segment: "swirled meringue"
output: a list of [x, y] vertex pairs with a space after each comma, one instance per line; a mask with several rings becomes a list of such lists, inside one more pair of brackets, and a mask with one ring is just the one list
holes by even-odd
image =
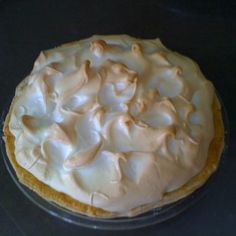
[[213, 120], [211, 108], [214, 90], [210, 82], [206, 80], [195, 63], [191, 60], [172, 51], [163, 46], [159, 39], [149, 40], [140, 40], [122, 34], [122, 36], [94, 36], [88, 39], [41, 52], [31, 73], [17, 88], [11, 115], [9, 126], [11, 132], [15, 138], [15, 156], [18, 163], [41, 181], [57, 191], [62, 192], [81, 202], [109, 211], [125, 215], [131, 210], [142, 205], [155, 203], [161, 200], [164, 193], [172, 191], [180, 187], [200, 171], [203, 167], [207, 158], [208, 148], [214, 134]]

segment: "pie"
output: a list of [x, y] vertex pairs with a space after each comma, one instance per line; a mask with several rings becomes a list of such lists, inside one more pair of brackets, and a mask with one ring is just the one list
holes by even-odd
[[18, 86], [4, 124], [4, 137], [7, 154], [20, 182], [44, 198], [72, 211], [96, 217], [116, 217], [125, 216], [132, 217], [147, 211], [176, 201], [187, 196], [204, 184], [212, 173], [217, 169], [224, 145], [224, 126], [221, 113], [221, 106], [211, 82], [206, 79], [195, 62], [184, 56], [172, 51], [164, 46], [159, 39], [139, 39], [124, 35], [113, 35], [109, 36], [95, 36], [48, 50], [42, 51], [34, 64], [33, 70]]

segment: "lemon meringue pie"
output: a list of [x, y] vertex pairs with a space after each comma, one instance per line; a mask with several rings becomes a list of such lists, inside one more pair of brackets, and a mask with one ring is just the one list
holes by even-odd
[[95, 36], [48, 50], [42, 51], [37, 59], [31, 72], [18, 86], [4, 125], [4, 138], [8, 156], [20, 181], [46, 199], [74, 211], [93, 216], [104, 217], [133, 216], [178, 200], [188, 195], [201, 186], [217, 168], [224, 143], [224, 130], [220, 105], [211, 82], [204, 77], [196, 63], [190, 59], [166, 48], [159, 39], [146, 40], [133, 38], [125, 35]]

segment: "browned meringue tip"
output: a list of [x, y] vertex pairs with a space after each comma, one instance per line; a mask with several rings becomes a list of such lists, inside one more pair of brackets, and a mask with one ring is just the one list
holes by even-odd
[[93, 52], [94, 52], [95, 55], [99, 56], [105, 52], [108, 47], [107, 43], [103, 40], [101, 39], [97, 39], [99, 40], [95, 40], [91, 42], [90, 46], [90, 50]]
[[143, 50], [141, 44], [136, 42], [137, 43], [133, 43], [131, 49], [133, 53], [139, 56], [143, 55]]
[[36, 132], [38, 129], [36, 119], [35, 117], [28, 115], [23, 115], [21, 119], [23, 126], [28, 130], [32, 132]]
[[96, 144], [85, 150], [81, 151], [80, 151], [76, 153], [70, 157], [69, 157], [63, 162], [64, 167], [69, 168], [78, 168], [88, 164], [95, 158], [96, 154], [101, 146], [102, 144], [102, 140], [100, 140], [100, 142]]

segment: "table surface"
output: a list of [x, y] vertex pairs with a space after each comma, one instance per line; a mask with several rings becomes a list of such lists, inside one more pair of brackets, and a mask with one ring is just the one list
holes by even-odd
[[143, 38], [153, 38], [158, 37], [170, 48], [188, 56], [197, 61], [206, 77], [213, 82], [225, 105], [229, 116], [231, 136], [227, 155], [220, 165], [213, 184], [207, 194], [193, 206], [178, 216], [166, 222], [137, 230], [125, 231], [108, 231], [94, 230], [72, 225], [47, 214], [32, 203], [21, 193], [13, 182], [7, 171], [1, 157], [0, 162], [0, 235], [99, 235], [163, 235], [236, 235], [235, 225], [236, 221], [236, 189], [235, 185], [236, 175], [236, 121], [235, 102], [234, 97], [236, 86], [235, 68], [236, 56], [236, 4], [223, 1], [195, 1], [191, 3], [187, 1], [143, 1], [79, 1], [74, 0], [60, 1], [26, 1], [0, 0], [0, 91], [1, 97], [0, 102], [1, 112], [13, 95], [15, 86], [30, 72], [34, 61], [40, 50], [83, 38], [96, 34], [119, 34], [124, 33]]

